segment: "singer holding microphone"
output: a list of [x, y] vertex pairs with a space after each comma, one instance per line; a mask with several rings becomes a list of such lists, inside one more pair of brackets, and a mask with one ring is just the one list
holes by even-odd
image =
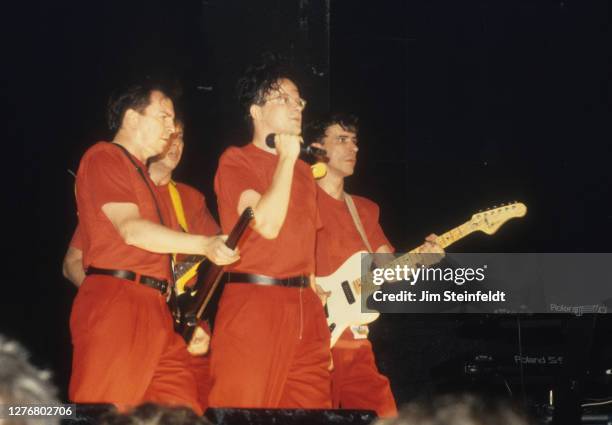
[[320, 224], [317, 206], [317, 188], [308, 164], [300, 160], [302, 113], [306, 103], [300, 96], [298, 88], [278, 63], [269, 60], [259, 66], [249, 68], [238, 84], [238, 95], [252, 130], [251, 143], [241, 147], [230, 147], [221, 156], [215, 179], [215, 185], [221, 224], [225, 231], [231, 228], [245, 208], [252, 207], [256, 216], [240, 243], [241, 260], [227, 269], [226, 284], [219, 306], [211, 346], [211, 371], [213, 383], [209, 399], [211, 407], [280, 408], [331, 408], [329, 333], [320, 300], [310, 284], [315, 268], [315, 237]]

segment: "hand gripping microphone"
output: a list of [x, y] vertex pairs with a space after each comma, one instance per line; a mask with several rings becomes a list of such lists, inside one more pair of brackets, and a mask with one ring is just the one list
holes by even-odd
[[[327, 153], [326, 150], [318, 148], [311, 146], [306, 146], [301, 143], [300, 150], [300, 155], [303, 155], [320, 158], [325, 158]], [[275, 148], [275, 134], [271, 133], [266, 136], [266, 145], [271, 148]]]

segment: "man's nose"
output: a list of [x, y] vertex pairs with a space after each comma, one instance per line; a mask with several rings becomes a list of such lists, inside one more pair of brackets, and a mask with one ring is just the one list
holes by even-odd
[[167, 118], [166, 123], [166, 129], [172, 133], [176, 132], [175, 124], [174, 123], [174, 119], [170, 118]]

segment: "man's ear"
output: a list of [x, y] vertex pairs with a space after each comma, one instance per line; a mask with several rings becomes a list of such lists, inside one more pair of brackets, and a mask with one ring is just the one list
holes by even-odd
[[322, 143], [318, 142], [314, 142], [310, 144], [312, 145], [311, 146], [315, 147], [316, 148], [324, 149], [324, 145]]
[[140, 114], [136, 111], [130, 108], [126, 110], [121, 126], [122, 127], [131, 128], [135, 128], [137, 125], [140, 118]]
[[254, 104], [250, 106], [249, 111], [251, 117], [254, 121], [258, 121], [261, 120], [262, 115], [261, 106]]

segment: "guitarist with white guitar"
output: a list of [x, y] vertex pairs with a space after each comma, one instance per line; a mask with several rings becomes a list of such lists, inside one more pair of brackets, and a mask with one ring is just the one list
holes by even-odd
[[[358, 121], [356, 117], [342, 114], [330, 115], [310, 125], [307, 131], [308, 139], [318, 144], [328, 152], [327, 175], [318, 180], [319, 191], [318, 196], [319, 208], [323, 226], [317, 233], [316, 258], [316, 276], [326, 276], [332, 274], [355, 252], [366, 250], [377, 253], [390, 253], [394, 251], [379, 224], [379, 206], [367, 198], [345, 194], [344, 189], [344, 179], [353, 174], [357, 158], [358, 146]], [[332, 374], [332, 386], [333, 408], [374, 410], [381, 417], [397, 416], [397, 408], [388, 379], [379, 372], [376, 365], [371, 343], [367, 338], [368, 330], [367, 325], [349, 327], [332, 348], [334, 367]], [[430, 235], [422, 247], [423, 251], [441, 253], [442, 249], [434, 242], [437, 235]]]

